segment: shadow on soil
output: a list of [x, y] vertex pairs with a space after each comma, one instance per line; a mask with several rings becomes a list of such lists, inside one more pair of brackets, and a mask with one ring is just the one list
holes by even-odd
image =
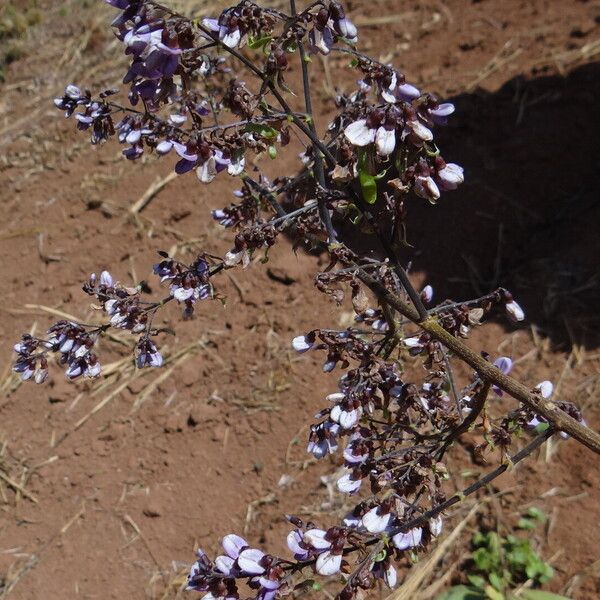
[[459, 300], [485, 293], [501, 285], [509, 288], [526, 310], [528, 321], [549, 337], [555, 349], [567, 349], [574, 343], [590, 349], [600, 345], [598, 305], [600, 301], [600, 204], [599, 159], [600, 121], [597, 102], [600, 95], [600, 64], [590, 64], [574, 70], [565, 77], [541, 77], [526, 81], [520, 78], [510, 80], [496, 93], [477, 92], [453, 97], [457, 110], [448, 128], [437, 133], [446, 160], [465, 165], [466, 182], [460, 191], [445, 194], [436, 207], [414, 202], [410, 208], [409, 240], [413, 245], [413, 270], [418, 271], [427, 264], [426, 278], [436, 291], [436, 302], [448, 296]]

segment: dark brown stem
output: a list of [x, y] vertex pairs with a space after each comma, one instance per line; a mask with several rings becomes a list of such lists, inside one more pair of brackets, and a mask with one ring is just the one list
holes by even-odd
[[361, 269], [357, 273], [357, 277], [374, 292], [379, 299], [385, 301], [403, 315], [426, 331], [435, 339], [443, 344], [467, 364], [477, 371], [481, 378], [495, 385], [545, 419], [557, 429], [565, 432], [594, 452], [600, 455], [600, 435], [570, 416], [555, 404], [543, 398], [539, 392], [528, 388], [513, 378], [503, 374], [500, 370], [447, 331], [441, 326], [433, 315], [422, 321], [418, 311], [389, 290], [380, 282]]
[[482, 387], [475, 395], [471, 411], [459, 426], [453, 429], [445, 441], [438, 455], [438, 460], [441, 460], [448, 447], [461, 435], [469, 430], [483, 410], [484, 409], [488, 393], [491, 386], [489, 382], [485, 382]]

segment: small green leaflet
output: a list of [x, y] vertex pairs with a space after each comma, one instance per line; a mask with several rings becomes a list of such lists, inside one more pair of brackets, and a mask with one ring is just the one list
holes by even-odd
[[387, 170], [384, 171], [374, 176], [370, 174], [367, 169], [367, 154], [366, 150], [362, 149], [359, 152], [359, 159], [358, 164], [359, 180], [363, 198], [366, 203], [371, 205], [376, 203], [377, 198], [377, 181], [386, 175]]
[[246, 132], [251, 133], [255, 133], [266, 139], [274, 139], [278, 136], [278, 131], [272, 127], [265, 124], [255, 123], [248, 123], [245, 127]]
[[249, 48], [254, 49], [265, 48], [268, 43], [272, 40], [272, 36], [268, 35], [261, 36], [263, 37], [258, 37], [250, 36], [248, 40], [247, 45]]

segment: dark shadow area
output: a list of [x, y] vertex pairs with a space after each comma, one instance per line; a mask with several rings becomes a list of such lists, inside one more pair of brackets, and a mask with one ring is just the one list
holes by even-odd
[[460, 300], [486, 293], [500, 285], [507, 287], [526, 311], [527, 323], [534, 323], [557, 349], [567, 349], [574, 343], [589, 349], [600, 345], [600, 153], [600, 64], [588, 64], [574, 70], [565, 77], [514, 78], [495, 93], [476, 92], [451, 98], [457, 109], [447, 128], [438, 129], [437, 138], [447, 161], [456, 162], [465, 167], [466, 184], [457, 191], [444, 194], [436, 207], [414, 198], [409, 209], [409, 240], [415, 248], [411, 255], [414, 271], [426, 271], [426, 280], [434, 286], [437, 303], [447, 296]]

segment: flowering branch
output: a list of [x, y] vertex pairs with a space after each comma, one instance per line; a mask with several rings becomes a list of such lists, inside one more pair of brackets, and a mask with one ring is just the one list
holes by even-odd
[[[219, 299], [214, 276], [228, 269], [249, 267], [259, 256], [263, 263], [282, 232], [327, 254], [330, 264], [315, 276], [315, 288], [340, 305], [349, 291], [357, 325], [342, 329], [316, 328], [292, 339], [296, 352], [324, 351], [323, 371], [342, 370], [336, 387], [310, 427], [307, 451], [318, 459], [337, 452], [342, 443], [343, 467], [336, 489], [357, 499], [343, 521], [323, 529], [292, 516], [287, 542], [294, 561], [263, 552], [233, 533], [223, 538], [224, 554], [212, 561], [201, 551], [189, 577], [189, 588], [205, 592], [204, 600], [238, 600], [244, 585], [256, 600], [274, 600], [312, 583], [304, 571], [311, 570], [324, 577], [344, 575], [339, 600], [351, 600], [381, 579], [392, 588], [397, 583], [395, 565], [402, 556], [424, 550], [442, 530], [442, 513], [530, 454], [555, 432], [568, 435], [600, 454], [600, 436], [586, 427], [579, 409], [569, 402], [551, 399], [553, 384], [547, 380], [530, 389], [509, 376], [512, 360], [475, 352], [461, 340], [499, 306], [515, 322], [526, 318], [522, 308], [504, 287], [472, 300], [434, 304], [432, 286], [416, 290], [397, 251], [405, 240], [410, 203], [426, 200], [434, 204], [465, 181], [461, 166], [445, 161], [434, 141], [434, 128], [445, 125], [455, 107], [415, 87], [398, 71], [355, 50], [358, 32], [337, 0], [317, 0], [301, 11], [290, 1], [290, 15], [244, 0], [213, 18], [193, 20], [153, 0], [105, 0], [120, 11], [112, 25], [131, 62], [124, 78], [131, 107], [112, 101], [117, 90], [106, 90], [95, 97], [71, 83], [54, 103], [98, 144], [117, 136], [126, 159], [137, 160], [147, 151], [160, 156], [176, 153], [175, 173], [195, 172], [201, 183], [210, 184], [223, 170], [241, 182], [232, 203], [212, 211], [213, 220], [234, 233], [231, 248], [222, 258], [203, 251], [188, 265], [163, 254], [153, 270], [169, 288], [169, 295], [158, 301], [144, 300], [141, 288], [118, 284], [106, 270], [83, 284], [83, 291], [94, 298], [106, 321], [96, 326], [62, 320], [51, 327], [45, 340], [25, 334], [17, 345], [14, 371], [41, 384], [48, 376], [50, 355], [54, 353], [69, 379], [100, 376], [101, 366], [95, 351], [97, 340], [111, 328], [125, 329], [138, 337], [134, 352], [137, 368], [160, 367], [163, 360], [155, 340], [163, 331], [152, 326], [157, 313], [175, 302], [181, 306], [184, 320], [190, 319], [204, 300]], [[355, 91], [335, 97], [336, 116], [321, 133], [314, 122], [309, 73], [309, 54], [342, 51], [352, 56], [351, 68], [360, 75]], [[447, 495], [443, 483], [452, 476], [443, 460], [451, 444], [472, 427], [484, 433], [481, 451], [499, 447], [505, 462], [460, 494]], [[255, 166], [251, 174], [245, 169], [248, 154], [274, 158], [291, 143], [291, 132], [299, 133], [304, 147], [299, 168], [270, 180]], [[300, 60], [305, 113], [294, 111], [285, 96], [292, 91], [285, 79], [291, 54]], [[495, 416], [487, 396], [504, 392], [520, 402], [518, 408]], [[509, 450], [513, 440], [533, 430], [540, 435], [511, 457]], [[407, 381], [404, 362], [411, 355], [424, 367], [416, 381]], [[469, 377], [456, 377], [452, 364], [460, 360], [476, 371]], [[230, 59], [252, 80], [246, 85], [228, 65]]]

